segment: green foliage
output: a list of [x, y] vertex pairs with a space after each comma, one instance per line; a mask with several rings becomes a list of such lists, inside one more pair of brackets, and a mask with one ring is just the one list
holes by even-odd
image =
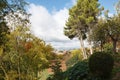
[[5, 8], [7, 4], [5, 3], [1, 0], [0, 1], [0, 11], [4, 8]]
[[102, 19], [99, 19], [99, 21], [96, 26], [92, 28], [92, 34], [89, 36], [94, 43], [95, 41], [95, 45], [96, 43], [102, 47], [100, 48], [103, 48], [103, 44], [104, 44], [109, 41], [110, 42], [112, 42], [112, 47], [113, 45], [112, 52], [115, 53], [116, 53], [117, 42], [120, 41], [120, 34], [119, 36], [120, 32], [120, 22], [119, 24], [120, 20], [120, 13], [118, 13], [111, 17], [108, 16], [108, 12], [107, 10], [106, 17], [105, 19], [100, 18]]
[[102, 52], [98, 52], [94, 53], [94, 54], [90, 56], [89, 61], [89, 67], [91, 74], [92, 72], [93, 77], [96, 77], [102, 79], [100, 80], [104, 80], [105, 78], [105, 80], [110, 78], [113, 67], [114, 62], [113, 58], [110, 54]]
[[51, 68], [54, 73], [54, 74], [47, 78], [49, 79], [46, 80], [62, 80], [63, 79], [62, 75], [61, 62], [58, 60], [56, 60], [56, 62], [55, 60], [51, 66]]
[[14, 12], [16, 12], [18, 10], [26, 10], [24, 8], [26, 7], [24, 6], [28, 4], [24, 1], [26, 0], [16, 0], [18, 1], [14, 0], [0, 0], [0, 14], [1, 12], [5, 14], [11, 11]]
[[84, 40], [86, 37], [85, 33], [89, 30], [88, 29], [89, 24], [94, 23], [96, 20], [97, 15], [98, 17], [99, 11], [99, 4], [97, 0], [77, 0], [77, 4], [72, 7], [69, 11], [69, 15], [70, 15], [67, 22], [66, 21], [66, 26], [68, 26], [64, 28], [64, 32], [66, 36], [67, 36], [71, 39], [76, 38], [74, 37], [78, 37], [79, 40], [80, 36], [81, 35]]
[[113, 54], [114, 60], [114, 67], [112, 71], [112, 75], [113, 79], [119, 80], [120, 76], [119, 77], [120, 69], [120, 53], [116, 54]]
[[64, 27], [64, 32], [65, 36], [66, 36], [71, 39], [76, 38], [77, 38], [81, 41], [80, 42], [82, 49], [83, 56], [86, 60], [87, 56], [84, 46], [83, 41], [84, 40], [87, 38], [87, 34], [86, 36], [87, 32], [89, 34], [90, 31], [91, 33], [91, 28], [94, 26], [97, 21], [97, 16], [99, 15], [100, 11], [99, 6], [100, 6], [98, 2], [98, 0], [77, 0], [76, 6], [75, 4], [72, 8], [69, 9], [69, 15], [70, 15], [67, 22], [66, 23], [66, 27]]
[[61, 62], [59, 61], [55, 61], [55, 62], [51, 67], [55, 75], [59, 75], [57, 74], [61, 73], [62, 69], [61, 71]]
[[115, 67], [112, 72], [112, 76], [115, 76], [117, 72], [118, 74], [120, 71], [120, 67]]
[[[53, 49], [51, 45], [47, 45], [44, 41], [38, 38], [31, 34], [28, 26], [29, 22], [28, 18], [29, 16], [24, 8], [26, 4], [27, 3], [23, 0], [0, 0], [0, 38], [0, 59], [1, 57], [0, 64], [0, 80], [37, 80], [41, 77], [39, 77], [39, 72], [49, 67], [50, 60], [55, 59], [55, 56], [53, 59]], [[10, 22], [10, 26], [9, 24], [8, 27], [6, 22]], [[19, 16], [20, 14], [25, 17], [24, 18], [20, 16]], [[5, 17], [7, 18], [4, 18]]]
[[[29, 20], [27, 19], [29, 18], [25, 17], [23, 20], [22, 17], [17, 15], [21, 14], [25, 16], [27, 16], [29, 15], [27, 14], [25, 8], [24, 10], [26, 3], [24, 0], [16, 0], [18, 1], [14, 0], [0, 0], [0, 48], [2, 46], [4, 52], [4, 48], [6, 47], [5, 44], [8, 40], [7, 35], [11, 30], [13, 27], [17, 27], [16, 26], [12, 25], [11, 22], [17, 25], [18, 28], [19, 25], [16, 24], [19, 22], [21, 24], [26, 23], [26, 25], [28, 23], [30, 22], [25, 22]], [[7, 24], [9, 24], [10, 23], [9, 27]], [[18, 14], [13, 14], [16, 13]]]
[[9, 29], [5, 22], [4, 21], [0, 22], [0, 46], [6, 45], [4, 44], [8, 41], [7, 34], [9, 33]]
[[64, 73], [64, 79], [71, 80], [88, 80], [89, 76], [88, 78], [89, 74], [88, 61], [84, 60], [85, 61], [80, 61], [74, 65], [74, 66], [70, 68], [66, 71]]
[[119, 36], [120, 32], [120, 22], [119, 24], [120, 20], [120, 13], [118, 13], [112, 17], [108, 18], [110, 17], [106, 18], [107, 23], [106, 24], [105, 23], [106, 27], [105, 29], [107, 34], [111, 40], [113, 47], [113, 53], [116, 53], [117, 42], [120, 41], [120, 34]]
[[[49, 63], [51, 62], [48, 62], [54, 58], [52, 58], [53, 52], [52, 53], [53, 49], [50, 45], [48, 45], [42, 40], [36, 37], [31, 34], [25, 33], [29, 31], [28, 27], [24, 27], [20, 26], [21, 27], [18, 27], [8, 35], [9, 41], [8, 40], [6, 44], [5, 45], [9, 48], [5, 50], [4, 53], [1, 54], [0, 67], [1, 72], [0, 73], [2, 76], [3, 77], [7, 79], [12, 78], [11, 80], [14, 80], [14, 78], [28, 80], [26, 79], [30, 80], [39, 79], [39, 77], [38, 73], [44, 69], [49, 67]], [[12, 75], [14, 72], [16, 74], [13, 77], [13, 78], [8, 75]]]
[[71, 67], [79, 61], [83, 59], [83, 56], [81, 50], [72, 50], [70, 54], [69, 53], [69, 58], [66, 62], [66, 65], [68, 68]]
[[49, 73], [47, 70], [44, 70], [40, 72], [40, 80], [47, 80], [47, 78], [48, 78], [50, 74]]
[[103, 49], [105, 52], [112, 53], [112, 51], [113, 45], [110, 43], [106, 43], [105, 45], [104, 43]]
[[105, 23], [105, 19], [104, 21], [101, 17], [98, 21], [97, 25], [92, 28], [92, 31], [90, 35], [89, 34], [89, 38], [92, 42], [93, 40], [94, 45], [96, 46], [100, 45], [101, 51], [102, 51], [104, 43], [105, 43], [107, 39], [105, 29], [104, 31]]

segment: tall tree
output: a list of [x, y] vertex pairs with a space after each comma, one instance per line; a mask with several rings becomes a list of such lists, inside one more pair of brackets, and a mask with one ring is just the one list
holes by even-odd
[[[11, 23], [9, 21], [16, 22], [17, 21], [17, 22], [22, 22], [22, 23], [25, 23], [25, 20], [27, 20], [27, 18], [24, 19], [24, 22], [23, 19], [22, 20], [20, 16], [17, 15], [21, 14], [21, 12], [27, 15], [27, 14], [24, 8], [25, 8], [25, 6], [27, 3], [24, 0], [0, 0], [0, 37], [2, 37], [0, 38], [1, 43], [3, 43], [3, 40], [5, 42], [6, 40], [5, 40], [6, 33], [8, 33], [10, 31], [9, 26], [7, 24]], [[10, 20], [10, 18], [9, 18], [11, 16], [12, 17], [12, 20]], [[17, 11], [19, 14], [15, 14]], [[10, 16], [9, 14], [11, 14]], [[9, 17], [7, 17], [9, 15]], [[20, 12], [20, 11], [22, 11]], [[13, 21], [13, 20], [15, 20]], [[19, 11], [19, 12], [18, 11]], [[7, 18], [6, 18], [7, 17]], [[17, 24], [17, 23], [16, 23]]]
[[[1, 55], [0, 66], [0, 75], [7, 80], [14, 80], [16, 79], [21, 80], [25, 80], [29, 79], [30, 80], [34, 80], [35, 78], [38, 79], [39, 77], [38, 73], [44, 69], [49, 67], [50, 60], [54, 59], [52, 55], [53, 55], [53, 48], [49, 45], [48, 45], [42, 40], [36, 37], [30, 33], [27, 32], [29, 31], [28, 27], [24, 27], [20, 26], [21, 27], [18, 27], [8, 35], [9, 39], [9, 41], [7, 41], [6, 46], [9, 48], [4, 52], [5, 53]], [[12, 76], [10, 75], [15, 74]], [[2, 79], [1, 76], [0, 79]]]
[[6, 33], [8, 33], [8, 25], [7, 27], [6, 23], [4, 19], [5, 13], [3, 13], [3, 8], [4, 10], [7, 5], [6, 3], [2, 2], [2, 0], [0, 0], [0, 46], [3, 46], [5, 44], [6, 40]]
[[113, 53], [116, 53], [116, 50], [117, 42], [120, 41], [120, 22], [119, 24], [120, 20], [120, 13], [116, 15], [115, 15], [109, 19], [107, 19], [106, 28], [107, 29], [105, 29], [107, 34], [110, 38], [113, 44]]
[[88, 31], [90, 34], [91, 30], [91, 29], [93, 25], [97, 21], [97, 17], [99, 13], [100, 9], [99, 10], [99, 5], [98, 0], [77, 0], [77, 4], [72, 7], [69, 11], [69, 15], [70, 15], [67, 22], [66, 23], [66, 27], [64, 28], [64, 32], [66, 36], [67, 36], [71, 39], [75, 38], [76, 37], [80, 40], [82, 51], [85, 59], [86, 57], [87, 59], [87, 57], [84, 46], [83, 40], [86, 39], [87, 35], [86, 35]]
[[117, 13], [110, 17], [108, 15], [108, 10], [105, 14], [105, 18], [103, 20], [102, 18], [102, 22], [101, 20], [96, 27], [94, 27], [91, 37], [93, 37], [93, 41], [96, 40], [94, 41], [98, 42], [102, 40], [104, 42], [109, 40], [109, 42], [111, 42], [113, 47], [113, 51], [112, 49], [113, 53], [116, 53], [117, 42], [120, 41], [120, 22], [119, 24], [120, 20], [120, 13], [117, 11], [116, 10]]
[[94, 46], [100, 46], [101, 51], [103, 51], [103, 46], [107, 40], [107, 37], [106, 32], [104, 26], [105, 28], [105, 23], [106, 21], [102, 18], [101, 17], [98, 21], [97, 25], [92, 28], [92, 31], [90, 35], [89, 34], [89, 39], [92, 41]]

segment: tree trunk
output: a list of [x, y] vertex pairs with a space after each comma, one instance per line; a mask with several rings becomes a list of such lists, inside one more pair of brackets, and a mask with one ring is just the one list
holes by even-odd
[[93, 54], [93, 50], [91, 42], [91, 40], [89, 44], [90, 50], [90, 54]]
[[[92, 42], [90, 39], [89, 44], [90, 54], [93, 54]], [[90, 36], [92, 32], [91, 28], [91, 24], [89, 27], [89, 34]]]
[[115, 40], [113, 40], [113, 53], [117, 53], [116, 52], [117, 41]]
[[104, 42], [100, 41], [100, 45], [101, 53], [103, 50], [103, 43]]
[[86, 51], [84, 47], [84, 43], [81, 35], [80, 38], [80, 43], [83, 55], [83, 58], [86, 59], [87, 59]]

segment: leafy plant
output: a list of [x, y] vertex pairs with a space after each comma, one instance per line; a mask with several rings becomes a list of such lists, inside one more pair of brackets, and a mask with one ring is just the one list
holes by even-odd
[[56, 60], [51, 66], [51, 68], [54, 73], [54, 74], [47, 78], [49, 79], [46, 80], [62, 80], [63, 79], [62, 75], [61, 62], [58, 60]]
[[102, 79], [100, 80], [109, 79], [110, 78], [113, 67], [114, 62], [113, 58], [110, 54], [103, 52], [98, 52], [94, 53], [94, 54], [90, 56], [89, 61], [89, 67], [91, 74], [92, 72], [93, 77], [96, 77]]
[[66, 65], [68, 68], [71, 67], [78, 62], [83, 59], [82, 52], [79, 50], [72, 50], [68, 60], [66, 61]]
[[64, 73], [64, 79], [71, 80], [85, 80], [89, 78], [89, 74], [88, 61], [86, 60], [82, 61], [80, 61], [74, 65], [74, 66], [70, 68], [65, 72]]
[[107, 44], [104, 44], [103, 49], [104, 47], [104, 51], [107, 52], [112, 53], [112, 51], [113, 45], [109, 43], [105, 43]]

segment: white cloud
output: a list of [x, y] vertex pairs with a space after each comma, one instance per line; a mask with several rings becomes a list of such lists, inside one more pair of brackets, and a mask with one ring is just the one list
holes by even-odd
[[32, 32], [37, 36], [41, 38], [46, 41], [46, 42], [51, 44], [51, 45], [57, 49], [66, 49], [77, 48], [81, 47], [79, 46], [80, 44], [78, 40], [74, 39], [75, 40], [70, 40], [65, 36], [64, 35], [63, 31], [65, 24], [65, 23], [68, 18], [68, 9], [64, 8], [58, 11], [54, 11], [51, 13], [43, 6], [39, 5], [31, 4], [28, 11], [32, 14], [31, 15], [30, 19], [32, 27], [31, 28]]

